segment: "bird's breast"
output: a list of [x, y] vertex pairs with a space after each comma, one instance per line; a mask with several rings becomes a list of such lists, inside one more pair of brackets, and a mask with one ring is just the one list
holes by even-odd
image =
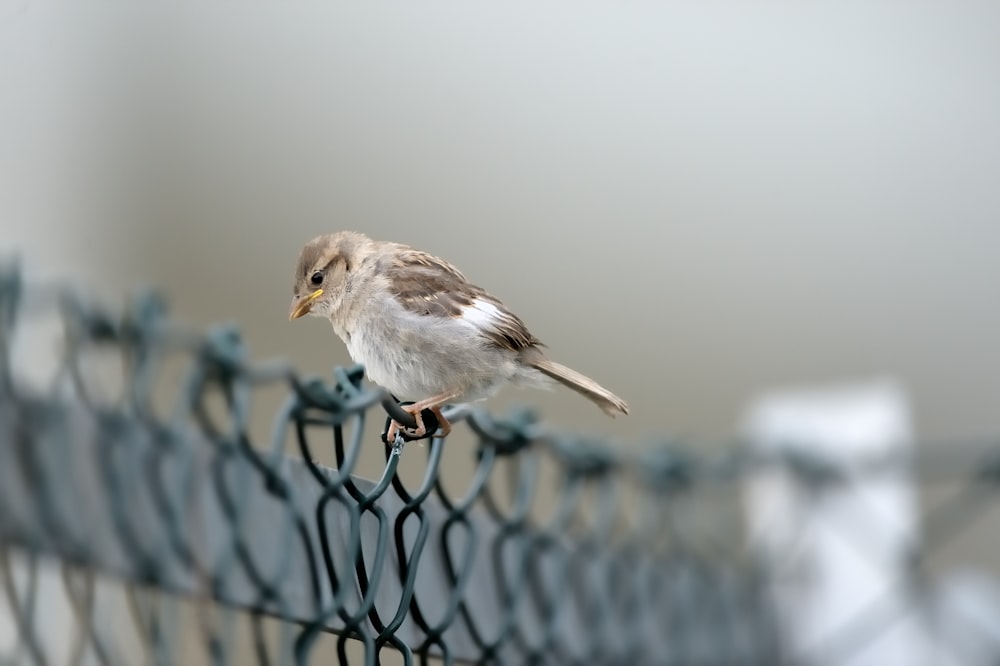
[[380, 330], [366, 327], [355, 331], [345, 342], [352, 360], [365, 366], [366, 375], [370, 381], [388, 390], [400, 399], [409, 399], [424, 392], [428, 384], [423, 379], [420, 367], [423, 360], [411, 352], [406, 345], [401, 345], [389, 329]]
[[472, 327], [458, 319], [448, 320], [399, 312], [394, 315], [356, 321], [353, 330], [338, 333], [345, 343], [353, 361], [364, 365], [368, 379], [389, 391], [400, 400], [418, 400], [445, 392], [455, 393], [465, 400], [475, 400], [493, 393], [497, 387], [517, 373], [513, 353], [490, 344]]

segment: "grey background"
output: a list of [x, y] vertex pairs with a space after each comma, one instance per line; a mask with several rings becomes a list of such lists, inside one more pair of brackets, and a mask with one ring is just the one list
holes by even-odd
[[[1000, 318], [995, 303], [1000, 235], [1000, 6], [992, 2], [794, 3], [349, 3], [270, 8], [173, 3], [152, 8], [93, 2], [69, 7], [29, 0], [0, 0], [0, 252], [19, 252], [33, 275], [67, 278], [116, 302], [144, 284], [164, 288], [176, 315], [199, 327], [222, 321], [239, 321], [257, 358], [286, 357], [305, 373], [324, 374], [347, 359], [343, 346], [322, 321], [286, 321], [293, 265], [300, 246], [315, 234], [349, 227], [443, 255], [514, 308], [561, 361], [593, 376], [630, 401], [633, 416], [612, 421], [570, 392], [504, 394], [490, 405], [499, 411], [511, 402], [535, 404], [558, 427], [604, 433], [634, 448], [663, 433], [717, 439], [737, 432], [743, 408], [760, 391], [775, 387], [891, 376], [910, 388], [918, 434], [927, 437], [1000, 434]], [[993, 529], [938, 555], [990, 567]], [[471, 473], [472, 456], [447, 455], [442, 471], [445, 487], [461, 493]], [[282, 390], [260, 394], [253, 431], [262, 443]], [[25, 365], [51, 366], [54, 339], [31, 338]], [[704, 528], [737, 536], [741, 522], [708, 508]], [[423, 476], [420, 449], [399, 466], [408, 484]], [[383, 467], [375, 441], [358, 473], [375, 478]], [[457, 450], [469, 442], [464, 427], [447, 444]], [[543, 487], [535, 508], [552, 504]]]
[[0, 250], [19, 251], [37, 274], [68, 276], [117, 300], [144, 283], [164, 288], [177, 315], [197, 324], [240, 321], [256, 357], [286, 356], [307, 373], [324, 373], [348, 357], [329, 327], [319, 320], [286, 321], [293, 264], [300, 245], [318, 233], [349, 227], [439, 253], [510, 304], [549, 346], [554, 357], [594, 377], [629, 400], [634, 415], [611, 421], [570, 392], [505, 394], [492, 405], [532, 402], [559, 427], [594, 430], [635, 445], [656, 434], [720, 437], [736, 432], [742, 408], [757, 391], [778, 386], [895, 375], [911, 389], [919, 433], [928, 436], [1000, 433], [996, 251], [1000, 235], [1000, 7], [994, 3], [839, 3], [831, 5], [658, 3], [382, 4], [255, 8], [185, 4], [150, 9], [98, 3], [78, 8], [0, 1]]

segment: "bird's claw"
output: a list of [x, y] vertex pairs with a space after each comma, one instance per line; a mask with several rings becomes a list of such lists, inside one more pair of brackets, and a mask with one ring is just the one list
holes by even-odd
[[401, 440], [402, 442], [419, 440], [431, 436], [438, 430], [439, 424], [437, 417], [431, 410], [415, 411], [411, 405], [401, 405], [402, 409], [413, 415], [416, 422], [416, 428], [409, 428], [397, 422], [390, 417], [386, 419], [386, 426], [382, 436], [383, 443], [394, 445]]

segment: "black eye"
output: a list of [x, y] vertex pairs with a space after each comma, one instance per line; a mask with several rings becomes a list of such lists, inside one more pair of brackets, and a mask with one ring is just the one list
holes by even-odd
[[323, 273], [319, 271], [313, 273], [310, 279], [311, 283], [318, 286], [322, 283], [323, 279]]

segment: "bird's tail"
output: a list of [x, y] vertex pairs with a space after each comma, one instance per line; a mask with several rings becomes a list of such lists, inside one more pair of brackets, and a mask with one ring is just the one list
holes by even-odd
[[591, 379], [559, 363], [544, 358], [533, 363], [533, 367], [547, 376], [558, 381], [567, 387], [579, 393], [593, 402], [612, 418], [618, 414], [629, 414], [627, 403]]

